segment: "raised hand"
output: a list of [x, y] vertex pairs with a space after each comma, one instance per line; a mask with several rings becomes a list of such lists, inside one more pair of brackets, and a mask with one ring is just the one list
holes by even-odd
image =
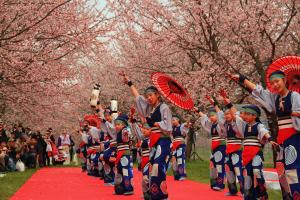
[[225, 104], [226, 105], [230, 103], [230, 100], [228, 96], [226, 91], [224, 90], [226, 89], [221, 89], [220, 91], [220, 95], [223, 99]]
[[205, 97], [210, 103], [210, 104], [214, 106], [215, 105], [215, 101], [208, 95], [205, 96]]
[[201, 117], [205, 114], [202, 113], [203, 109], [202, 107], [195, 107], [191, 110], [193, 111], [198, 115]]
[[128, 84], [128, 83], [130, 80], [128, 76], [126, 75], [124, 71], [120, 71], [122, 72], [119, 72], [119, 74], [123, 79], [124, 84]]
[[200, 109], [196, 107], [194, 107], [191, 111], [195, 112], [196, 113], [200, 112]]
[[132, 117], [135, 113], [135, 107], [133, 106], [131, 106], [130, 110], [130, 114]]
[[255, 89], [256, 85], [257, 84], [252, 83], [247, 77], [241, 74], [227, 74], [228, 77], [232, 80], [239, 84], [239, 85], [250, 93]]
[[101, 88], [101, 84], [97, 83], [94, 85], [94, 88], [100, 90]]
[[240, 78], [240, 75], [239, 74], [235, 74], [227, 73], [226, 75], [232, 80], [236, 82], [238, 82]]
[[228, 99], [228, 97], [227, 93], [225, 89], [221, 89], [220, 92], [219, 92], [221, 97], [223, 97], [223, 99]]
[[134, 86], [132, 82], [129, 78], [125, 73], [124, 71], [121, 71], [119, 74], [123, 79], [124, 84], [128, 85], [130, 87], [132, 95], [135, 97], [141, 96], [140, 95], [138, 91], [135, 86]]

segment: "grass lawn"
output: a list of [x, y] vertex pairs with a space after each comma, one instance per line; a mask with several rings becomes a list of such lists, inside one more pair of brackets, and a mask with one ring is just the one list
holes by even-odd
[[[26, 180], [30, 178], [32, 174], [33, 174], [40, 168], [35, 168], [37, 169], [26, 169], [25, 172], [14, 172], [6, 173], [4, 177], [0, 177], [0, 200], [6, 200], [10, 198], [26, 181]], [[74, 163], [69, 164], [71, 165], [62, 165], [50, 166], [53, 167], [80, 167]]]
[[37, 169], [26, 169], [25, 172], [14, 172], [8, 173], [3, 177], [0, 178], [0, 199], [3, 200], [9, 199], [26, 181], [29, 177], [30, 178], [33, 173], [35, 173]]

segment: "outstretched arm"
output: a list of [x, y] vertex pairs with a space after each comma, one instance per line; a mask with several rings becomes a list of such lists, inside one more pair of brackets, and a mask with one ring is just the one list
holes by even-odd
[[214, 106], [215, 109], [217, 113], [221, 111], [221, 109], [220, 109], [218, 104], [211, 96], [207, 95], [206, 94], [206, 99], [209, 101], [212, 106]]
[[231, 79], [237, 82], [241, 85], [246, 87], [246, 88], [250, 90], [249, 92], [253, 94], [251, 95], [260, 103], [270, 112], [275, 111], [275, 102], [276, 94], [271, 93], [269, 90], [265, 90], [261, 85], [257, 85], [248, 80], [245, 76], [241, 75], [231, 75], [231, 74], [229, 75]]
[[144, 117], [147, 117], [151, 111], [150, 105], [148, 103], [142, 95], [140, 95], [137, 89], [133, 84], [132, 82], [127, 75], [123, 72], [119, 73], [121, 74], [119, 75], [123, 77], [123, 79], [124, 83], [128, 85], [130, 88], [132, 95], [135, 97], [136, 107], [139, 114]]
[[236, 107], [234, 107], [229, 98], [226, 91], [223, 89], [220, 90], [220, 95], [222, 98], [227, 109], [230, 109], [230, 111], [233, 117], [235, 118], [235, 113], [236, 115], [237, 111]]
[[204, 117], [205, 115], [199, 108], [195, 107], [194, 106], [193, 110], [195, 113], [201, 117]]
[[258, 127], [259, 136], [259, 140], [263, 142], [269, 142], [273, 147], [277, 147], [279, 145], [276, 142], [272, 141], [272, 138], [269, 132], [264, 126], [263, 124], [259, 124]]
[[229, 74], [230, 78], [236, 82], [237, 82], [244, 85], [245, 86], [252, 91], [256, 88], [256, 84], [253, 83], [247, 79], [244, 75], [238, 74]]
[[140, 95], [137, 89], [133, 84], [132, 82], [127, 75], [123, 72], [121, 72], [120, 75], [121, 76], [123, 77], [123, 80], [125, 84], [129, 86], [132, 94], [136, 99], [139, 95], [140, 97]]
[[208, 118], [206, 114], [203, 113], [200, 109], [195, 107], [193, 110], [196, 114], [200, 116], [200, 121], [203, 128], [208, 132], [210, 132], [210, 131], [212, 124]]

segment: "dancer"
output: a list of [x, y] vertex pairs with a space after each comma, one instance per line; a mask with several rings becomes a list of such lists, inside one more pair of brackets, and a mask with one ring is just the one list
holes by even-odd
[[244, 75], [232, 75], [231, 78], [236, 81], [242, 83], [247, 87], [253, 90], [252, 95], [270, 111], [276, 113], [278, 120], [278, 132], [277, 141], [280, 146], [277, 158], [276, 167], [279, 177], [283, 195], [283, 199], [294, 199], [300, 196], [300, 156], [300, 97], [299, 93], [291, 91], [286, 87], [287, 79], [285, 73], [279, 70], [272, 73], [268, 76], [273, 93], [268, 90], [264, 90], [261, 85], [256, 85], [248, 80]]
[[116, 118], [115, 123], [115, 129], [117, 133], [116, 137], [117, 145], [116, 171], [115, 178], [115, 194], [119, 195], [123, 194], [125, 195], [129, 195], [133, 194], [133, 185], [132, 187], [133, 171], [132, 167], [133, 165], [132, 158], [130, 153], [129, 144], [129, 140], [130, 134], [128, 130], [127, 131], [128, 121], [128, 117], [125, 115], [120, 115]]
[[88, 136], [87, 131], [88, 133], [88, 125], [89, 125], [88, 121], [84, 121], [82, 127], [79, 128], [81, 129], [77, 131], [81, 134], [81, 140], [79, 146], [79, 151], [81, 159], [82, 168], [82, 172], [88, 171], [87, 170], [87, 150]]
[[161, 101], [161, 97], [159, 91], [153, 86], [148, 87], [145, 91], [145, 97], [140, 95], [137, 89], [125, 74], [123, 73], [124, 82], [129, 86], [133, 95], [136, 99], [137, 109], [140, 115], [146, 118], [148, 124], [150, 129], [144, 131], [145, 135], [150, 137], [150, 146], [151, 150], [150, 155], [150, 162], [151, 166], [150, 175], [150, 200], [156, 200], [167, 199], [168, 197], [167, 187], [166, 180], [166, 172], [168, 168], [168, 164], [170, 160], [170, 148], [171, 142], [170, 135], [172, 130], [172, 126], [171, 122], [172, 116], [171, 112], [169, 108], [166, 104]]
[[112, 112], [110, 108], [106, 108], [104, 111], [104, 119], [102, 119], [102, 122], [101, 127], [105, 133], [105, 141], [103, 142], [104, 146], [104, 151], [100, 155], [100, 160], [102, 161], [104, 170], [104, 181], [105, 185], [109, 186], [113, 186], [114, 185], [115, 173], [114, 174], [115, 168], [116, 155], [117, 147], [117, 143], [115, 139], [116, 137], [114, 126], [112, 119]]
[[135, 109], [133, 106], [130, 111], [130, 125], [132, 133], [136, 136], [137, 140], [137, 144], [139, 155], [140, 155], [138, 160], [139, 168], [139, 169], [142, 173], [143, 178], [142, 179], [142, 186], [143, 198], [145, 199], [149, 199], [150, 197], [149, 182], [149, 165], [150, 167], [149, 158], [150, 153], [149, 144], [149, 137], [144, 137], [146, 136], [142, 133], [144, 132], [148, 133], [147, 132], [150, 127], [147, 124], [145, 119], [142, 119], [141, 122], [140, 126], [139, 126], [136, 118], [134, 117], [135, 113]]
[[268, 199], [268, 196], [265, 184], [265, 181], [263, 173], [263, 152], [262, 146], [267, 142], [271, 143], [274, 147], [278, 145], [272, 139], [268, 131], [260, 121], [259, 116], [260, 118], [261, 113], [260, 109], [255, 105], [243, 106], [244, 116], [244, 121], [236, 114], [236, 122], [238, 126], [240, 133], [243, 133], [244, 143], [244, 148], [242, 157], [244, 170], [244, 200], [263, 199]]
[[[220, 137], [222, 129], [221, 129], [219, 124], [218, 123], [218, 119], [216, 110], [214, 108], [210, 108], [208, 112], [208, 116], [201, 112], [200, 109], [195, 108], [195, 110], [200, 116], [201, 123], [204, 129], [211, 134], [212, 139], [211, 142], [211, 149], [210, 170], [210, 178], [211, 176], [210, 183], [211, 187], [213, 190], [220, 191], [224, 189], [225, 187], [224, 183], [225, 171], [225, 160], [226, 144], [224, 139]], [[214, 101], [210, 103], [214, 104]], [[210, 97], [209, 100], [211, 101]]]
[[172, 164], [174, 179], [180, 181], [185, 180], [186, 176], [185, 161], [186, 163], [186, 150], [185, 137], [186, 137], [189, 130], [189, 123], [182, 123], [181, 125], [181, 121], [178, 116], [174, 115], [172, 118], [172, 123], [173, 129], [172, 134], [173, 138], [172, 149]]
[[100, 177], [99, 171], [100, 172], [99, 168], [99, 164], [100, 150], [100, 144], [101, 144], [99, 136], [100, 134], [100, 130], [93, 126], [90, 126], [89, 129], [87, 148], [88, 167], [88, 175], [94, 176], [96, 177]]
[[238, 190], [236, 184], [236, 177], [238, 180], [240, 188], [240, 191], [243, 195], [243, 187], [244, 181], [242, 163], [242, 142], [241, 138], [243, 133], [239, 133], [238, 126], [235, 120], [235, 108], [232, 113], [233, 106], [227, 96], [225, 90], [221, 90], [220, 94], [223, 99], [226, 106], [225, 112], [221, 111], [219, 107], [216, 104], [215, 108], [218, 114], [218, 121], [220, 126], [222, 130], [222, 137], [226, 138], [226, 164], [225, 166], [227, 182], [229, 191], [226, 195], [229, 196], [233, 196], [237, 195]]

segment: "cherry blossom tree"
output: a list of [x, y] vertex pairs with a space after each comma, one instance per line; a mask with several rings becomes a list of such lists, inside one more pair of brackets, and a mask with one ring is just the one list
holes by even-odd
[[99, 2], [91, 0], [87, 1], [79, 0], [27, 1], [20, 1], [0, 0], [0, 6], [0, 102], [1, 118], [8, 122], [15, 122], [19, 121], [25, 124], [41, 128], [55, 124], [63, 125], [70, 125], [69, 120], [74, 121], [79, 106], [82, 102], [82, 95], [85, 95], [79, 91], [85, 89], [85, 85], [93, 85], [89, 68], [89, 64], [94, 57], [101, 57], [101, 50], [103, 51], [108, 42], [107, 34], [111, 32], [113, 27], [113, 19], [108, 16], [109, 11], [106, 5], [99, 4]]
[[[296, 55], [300, 53], [299, 3], [295, 0], [265, 0], [259, 1], [237, 0], [225, 1], [173, 0], [114, 0], [98, 1], [94, 0], [84, 1], [56, 0], [48, 2], [0, 0], [0, 107], [1, 117], [8, 121], [21, 121], [32, 125], [40, 124], [45, 127], [55, 123], [73, 126], [77, 123], [77, 117], [88, 111], [90, 91], [94, 83], [99, 83], [103, 86], [100, 99], [104, 105], [108, 105], [110, 99], [117, 98], [123, 112], [134, 102], [127, 96], [128, 90], [119, 79], [118, 71], [126, 71], [140, 90], [151, 83], [150, 74], [156, 71], [163, 71], [178, 79], [188, 90], [197, 104], [208, 106], [204, 96], [208, 94], [217, 96], [219, 90], [224, 87], [234, 102], [243, 103], [249, 94], [235, 84], [229, 82], [226, 73], [231, 72], [240, 72], [246, 74], [251, 80], [264, 84], [264, 71], [273, 60], [284, 55]], [[184, 112], [174, 108], [174, 112]]]
[[[264, 83], [264, 70], [273, 60], [281, 56], [290, 54], [294, 55], [299, 53], [299, 24], [297, 20], [299, 7], [295, 0], [283, 1], [261, 1], [257, 2], [241, 1], [198, 1], [194, 0], [182, 1], [142, 1], [132, 0], [130, 1], [111, 1], [115, 11], [120, 15], [118, 46], [124, 61], [122, 65], [126, 66], [133, 74], [148, 73], [152, 71], [165, 71], [182, 81], [190, 91], [194, 98], [203, 97], [208, 89], [214, 93], [221, 87], [230, 88], [224, 74], [229, 71], [245, 73], [255, 80]], [[233, 96], [242, 96], [240, 92], [231, 91]]]
[[[296, 55], [300, 54], [299, 4], [297, 0], [269, 0], [255, 1], [239, 0], [225, 1], [171, 0], [167, 1], [153, 0], [140, 1], [136, 0], [117, 1], [111, 0], [110, 4], [118, 17], [118, 35], [116, 49], [120, 56], [120, 66], [131, 72], [134, 80], [142, 85], [149, 79], [149, 74], [154, 71], [162, 71], [170, 74], [184, 84], [188, 89], [195, 101], [203, 105], [207, 105], [204, 95], [208, 94], [217, 96], [220, 89], [225, 88], [235, 103], [249, 102], [248, 93], [240, 88], [235, 84], [229, 82], [226, 73], [242, 73], [246, 75], [253, 81], [260, 83], [265, 86], [265, 70], [268, 65], [277, 58], [286, 55]], [[271, 113], [267, 113], [271, 129], [275, 126]], [[277, 131], [272, 129], [273, 137]]]

